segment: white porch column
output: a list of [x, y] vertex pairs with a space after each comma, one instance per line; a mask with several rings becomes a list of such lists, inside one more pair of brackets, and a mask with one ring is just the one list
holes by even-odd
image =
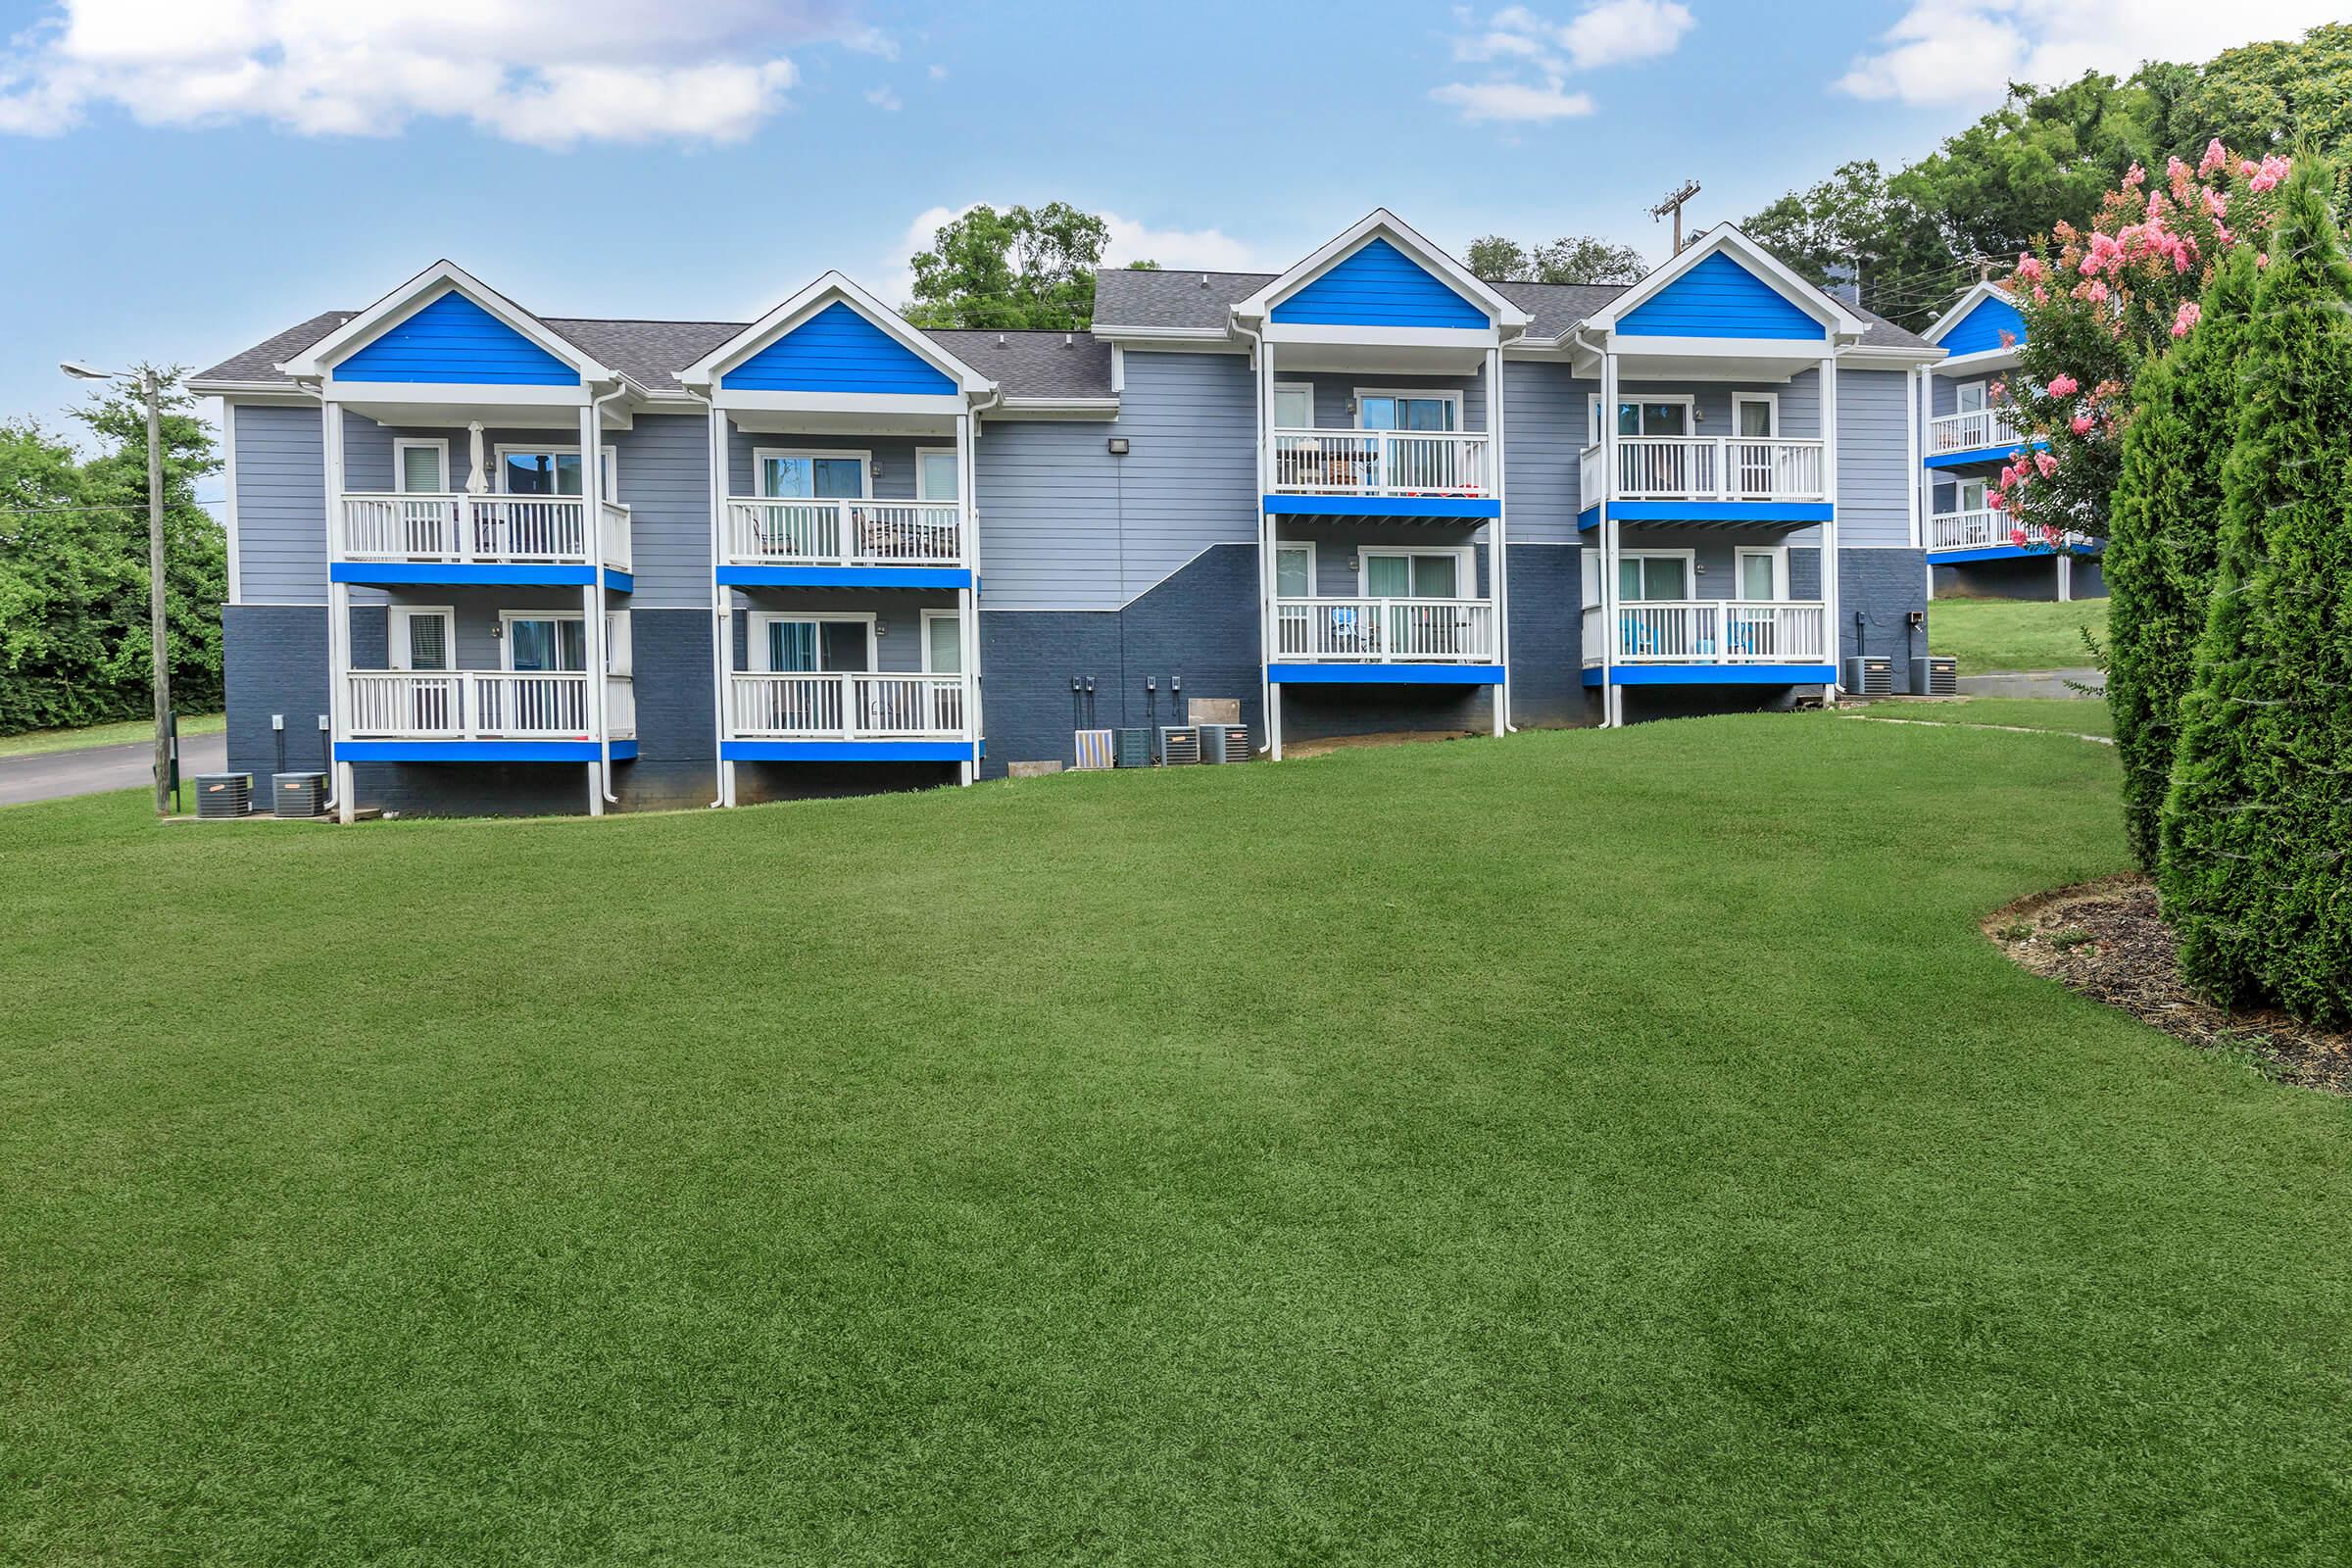
[[975, 417], [968, 411], [956, 416], [960, 551], [969, 579], [958, 595], [958, 646], [961, 676], [963, 720], [970, 743], [966, 759], [959, 766], [959, 783], [967, 787], [975, 781], [981, 765], [983, 737], [980, 709], [980, 654], [978, 590], [981, 562], [977, 527], [975, 439], [977, 432]]
[[344, 484], [343, 416], [339, 402], [327, 399], [321, 403], [321, 427], [326, 514], [326, 535], [329, 545], [330, 572], [327, 586], [330, 781], [340, 821], [347, 824], [356, 820], [354, 767], [340, 758], [349, 733], [349, 672], [351, 667], [350, 598], [348, 585], [334, 579], [332, 564], [340, 562], [346, 553], [341, 501]]
[[[1613, 680], [1618, 621], [1618, 526], [1613, 500], [1619, 458], [1617, 426], [1618, 360], [1612, 348], [1602, 353], [1598, 435], [1602, 453], [1600, 514], [1596, 528], [1601, 578], [1599, 604], [1603, 631], [1602, 699], [1604, 728], [1621, 722], [1619, 692]], [[1580, 496], [1580, 506], [1591, 500]]]
[[1258, 604], [1261, 649], [1261, 699], [1267, 732], [1268, 758], [1279, 762], [1282, 757], [1281, 687], [1272, 680], [1270, 666], [1278, 657], [1279, 635], [1275, 596], [1278, 586], [1274, 518], [1264, 508], [1272, 474], [1273, 347], [1262, 339], [1254, 346], [1256, 377], [1256, 478], [1259, 532], [1258, 568]]
[[2056, 553], [2057, 569], [2056, 584], [2057, 603], [2071, 603], [2073, 598], [2072, 581], [2072, 557], [2062, 543]]
[[1824, 687], [1824, 704], [1836, 701], [1841, 672], [1842, 627], [1840, 623], [1839, 562], [1838, 543], [1838, 513], [1839, 504], [1838, 392], [1837, 363], [1834, 344], [1832, 352], [1823, 358], [1820, 368], [1820, 395], [1824, 452], [1824, 486], [1830, 505], [1830, 516], [1822, 528], [1821, 568], [1827, 650], [1832, 670], [1832, 680]]
[[601, 460], [601, 411], [596, 405], [593, 388], [588, 389], [588, 401], [581, 409], [579, 424], [584, 543], [591, 576], [583, 589], [584, 642], [587, 665], [586, 695], [588, 719], [599, 746], [599, 759], [588, 765], [589, 815], [602, 816], [611, 785], [611, 753], [606, 676], [607, 658], [601, 540], [603, 486]]
[[1508, 732], [1510, 704], [1509, 609], [1507, 582], [1507, 537], [1505, 523], [1503, 422], [1503, 386], [1500, 349], [1498, 345], [1487, 351], [1488, 417], [1492, 489], [1499, 507], [1492, 533], [1491, 568], [1497, 659], [1503, 667], [1503, 680], [1494, 691], [1494, 734], [1498, 737]]
[[712, 404], [707, 437], [711, 553], [711, 598], [713, 642], [714, 748], [717, 805], [735, 805], [735, 765], [724, 757], [724, 743], [730, 730], [732, 647], [731, 620], [732, 589], [719, 580], [717, 568], [726, 563], [728, 464], [725, 413]]

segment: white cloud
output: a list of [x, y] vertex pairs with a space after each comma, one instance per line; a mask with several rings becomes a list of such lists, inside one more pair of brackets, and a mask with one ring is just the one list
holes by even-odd
[[[1200, 229], [1159, 228], [1116, 213], [1102, 213], [1109, 235], [1102, 265], [1119, 268], [1137, 260], [1151, 260], [1171, 270], [1276, 270], [1284, 263], [1269, 263], [1252, 246], [1213, 228]], [[878, 294], [894, 307], [912, 297], [913, 277], [907, 261], [915, 254], [930, 249], [937, 230], [981, 203], [969, 202], [956, 207], [937, 206], [918, 214], [906, 226], [895, 252], [883, 259], [874, 276], [881, 280]], [[1001, 211], [1019, 202], [989, 202]]]
[[929, 78], [933, 81], [943, 81], [947, 79], [950, 72], [946, 66], [939, 64], [932, 64], [928, 69]]
[[72, 128], [93, 108], [113, 106], [149, 125], [181, 126], [259, 121], [303, 134], [397, 134], [416, 119], [460, 119], [494, 136], [554, 148], [585, 141], [741, 140], [785, 108], [800, 74], [784, 48], [828, 43], [893, 59], [897, 44], [852, 19], [850, 0], [699, 0], [692, 6], [657, 9], [632, 0], [569, 0], [559, 12], [533, 0], [375, 0], [346, 5], [297, 0], [61, 0], [57, 13], [16, 37], [0, 60], [0, 131], [52, 135]]
[[1555, 22], [1522, 5], [1506, 6], [1481, 24], [1467, 8], [1455, 7], [1454, 60], [1495, 68], [1486, 80], [1450, 82], [1432, 90], [1432, 99], [1456, 109], [1465, 121], [1539, 123], [1592, 114], [1595, 105], [1588, 92], [1567, 90], [1569, 74], [1672, 54], [1696, 24], [1688, 8], [1674, 0], [1594, 0], [1565, 22]]
[[895, 91], [887, 86], [877, 86], [866, 90], [863, 96], [866, 102], [887, 112], [895, 112], [904, 108], [903, 101]]
[[1885, 47], [1856, 57], [1835, 87], [1853, 96], [1921, 105], [1990, 104], [2012, 80], [2054, 85], [2091, 70], [2124, 74], [2150, 59], [2195, 62], [2243, 43], [2295, 36], [2314, 24], [2340, 19], [2342, 0], [1919, 0], [1878, 41]]

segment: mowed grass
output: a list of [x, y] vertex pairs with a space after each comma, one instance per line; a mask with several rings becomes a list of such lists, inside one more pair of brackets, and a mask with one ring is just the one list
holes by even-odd
[[1950, 701], [1876, 703], [1863, 710], [1860, 716], [1927, 723], [1998, 726], [2108, 737], [2113, 735], [2113, 716], [2104, 699], [1970, 697]]
[[2011, 966], [1977, 932], [1979, 915], [2026, 892], [2124, 868], [2112, 752], [2036, 736], [1764, 715], [1362, 751], [1276, 765], [1078, 776], [901, 797], [612, 820], [157, 827], [124, 796], [0, 812], [11, 910], [0, 926], [0, 1558], [12, 1563], [499, 1564], [1086, 1562], [2341, 1563], [2352, 1550], [2352, 1108], [2187, 1048]]
[[2085, 630], [2105, 646], [2107, 599], [2084, 599], [2069, 603], [1939, 598], [1929, 605], [1929, 639], [1932, 653], [1957, 657], [1960, 674], [2086, 667], [2095, 662], [2082, 637]]
[[[111, 722], [77, 728], [30, 731], [0, 737], [0, 759], [153, 740], [155, 724], [149, 719]], [[178, 734], [182, 739], [224, 732], [225, 714], [184, 715], [178, 720]]]

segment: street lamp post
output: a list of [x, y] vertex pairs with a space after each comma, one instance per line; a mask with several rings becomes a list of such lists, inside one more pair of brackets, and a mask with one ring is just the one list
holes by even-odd
[[[152, 689], [155, 730], [154, 796], [158, 815], [169, 815], [171, 771], [170, 694], [170, 663], [166, 603], [166, 552], [164, 526], [164, 488], [160, 416], [160, 383], [153, 367], [143, 368], [136, 374], [144, 397], [147, 444]], [[109, 372], [75, 362], [64, 362], [60, 368], [69, 375], [81, 380], [127, 380], [124, 372]]]

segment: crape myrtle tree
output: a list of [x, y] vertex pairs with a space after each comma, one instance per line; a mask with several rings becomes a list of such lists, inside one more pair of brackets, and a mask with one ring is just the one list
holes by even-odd
[[2217, 140], [2210, 143], [2196, 166], [2172, 158], [2160, 181], [2135, 165], [2104, 201], [2087, 231], [2060, 222], [2046, 251], [2022, 253], [2009, 284], [2027, 327], [2018, 369], [1994, 390], [2014, 411], [2023, 440], [1993, 484], [1987, 505], [2010, 514], [2013, 541], [2062, 547], [2069, 532], [2102, 540], [2110, 533], [2109, 504], [2122, 468], [2122, 437], [2132, 418], [2131, 389], [2141, 366], [2190, 334], [2201, 315], [2200, 297], [2232, 248], [2260, 244], [2273, 220], [2277, 189], [2292, 167], [2284, 157], [2238, 158]]
[[2158, 866], [2162, 810], [2170, 786], [2182, 697], [2190, 681], [2193, 654], [2204, 632], [2221, 527], [2224, 467], [2232, 446], [2241, 398], [2240, 361], [2250, 320], [2257, 274], [2253, 248], [2239, 244], [2216, 271], [2199, 304], [2198, 318], [2174, 349], [2146, 360], [2132, 388], [2132, 415], [2121, 442], [2121, 473], [2110, 501], [2104, 566], [2108, 592], [2106, 690], [2124, 768], [2123, 790], [2128, 839], [2135, 860], [2152, 875]]
[[2164, 823], [2160, 882], [2166, 912], [2179, 931], [2184, 977], [2227, 1005], [2268, 1000], [2306, 1019], [2334, 1026], [2352, 1022], [2352, 271], [2323, 168], [2307, 159], [2282, 191], [2241, 355], [2243, 393], [2234, 445], [2224, 469], [2224, 523], [2205, 634], [2198, 648]]

